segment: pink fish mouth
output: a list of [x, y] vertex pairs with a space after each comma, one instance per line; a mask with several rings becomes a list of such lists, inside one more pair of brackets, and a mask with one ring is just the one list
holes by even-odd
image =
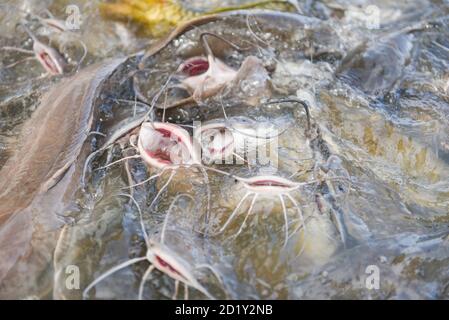
[[182, 274], [170, 264], [159, 256], [155, 254], [155, 258], [161, 269], [168, 269], [168, 271], [177, 275], [185, 279], [184, 275]]
[[187, 91], [196, 99], [200, 99], [207, 98], [215, 94], [219, 90], [234, 79], [237, 73], [237, 71], [227, 65], [222, 61], [217, 58], [197, 56], [187, 59], [184, 63], [179, 66], [178, 71], [183, 77], [181, 81], [181, 86]]
[[[225, 144], [220, 148], [209, 147], [208, 150], [210, 154], [225, 154], [228, 150], [229, 148], [234, 146], [234, 140], [231, 134], [231, 138], [230, 141], [226, 144]], [[225, 134], [226, 136], [226, 128], [219, 128], [221, 129], [216, 129], [214, 130], [218, 130], [219, 134], [224, 136]]]
[[203, 57], [194, 57], [187, 60], [180, 66], [179, 71], [187, 76], [191, 77], [192, 76], [196, 76], [205, 73], [209, 70], [209, 63], [207, 59]]
[[210, 123], [212, 124], [207, 124], [203, 127], [197, 132], [196, 132], [194, 137], [201, 147], [203, 152], [203, 160], [209, 161], [210, 160], [215, 160], [224, 159], [233, 153], [235, 144], [234, 138], [232, 134], [226, 126], [222, 123]]
[[[161, 149], [157, 149], [154, 151], [147, 150], [145, 149], [146, 154], [151, 157], [156, 159], [160, 162], [162, 163], [171, 164], [170, 154], [168, 152]], [[172, 136], [172, 132], [168, 130], [160, 128], [161, 129], [156, 129], [157, 132], [161, 133], [164, 138], [168, 138]], [[180, 140], [178, 137], [178, 142], [180, 142]]]
[[176, 125], [168, 123], [156, 123], [144, 123], [140, 130], [138, 142], [138, 148], [143, 160], [151, 166], [156, 168], [161, 169], [169, 165], [177, 165], [197, 163], [189, 133], [182, 128]]
[[292, 190], [297, 189], [298, 185], [297, 183], [284, 178], [279, 177], [275, 176], [260, 176], [247, 179], [241, 179], [246, 188], [256, 193], [263, 194], [281, 194]]
[[44, 52], [41, 52], [38, 56], [39, 59], [42, 63], [44, 67], [50, 74], [54, 75], [58, 75], [63, 73], [63, 72], [53, 61], [51, 57], [48, 53]]
[[278, 181], [270, 180], [261, 180], [253, 182], [247, 184], [250, 186], [255, 187], [274, 187], [287, 188], [291, 187], [291, 186]]
[[214, 148], [210, 148], [208, 149], [209, 153], [213, 155], [218, 154], [226, 154], [227, 152], [233, 144], [231, 141], [230, 143], [229, 143], [221, 148], [221, 149]]

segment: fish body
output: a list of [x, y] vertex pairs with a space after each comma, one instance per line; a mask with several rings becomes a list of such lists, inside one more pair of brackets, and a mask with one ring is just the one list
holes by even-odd
[[180, 257], [168, 247], [160, 243], [151, 240], [150, 243], [151, 247], [147, 254], [148, 260], [159, 270], [172, 278], [196, 289], [204, 294], [209, 298], [214, 300], [214, 297], [201, 285], [193, 274], [193, 270], [189, 263]]
[[387, 93], [400, 78], [406, 65], [409, 63], [413, 46], [412, 40], [414, 36], [402, 33], [370, 44], [366, 43], [359, 46], [347, 55], [343, 60], [337, 72], [337, 76], [354, 86], [369, 94]]
[[[44, 284], [38, 281], [49, 281], [43, 275], [50, 264], [59, 229], [63, 222], [58, 216], [63, 214], [79, 187], [81, 168], [88, 151], [84, 146], [94, 119], [94, 102], [103, 81], [125, 60], [116, 59], [103, 64], [91, 66], [70, 78], [63, 80], [43, 96], [37, 109], [29, 120], [24, 123], [18, 142], [17, 151], [5, 164], [0, 171], [0, 298], [24, 298], [24, 294], [41, 294]], [[40, 280], [30, 278], [39, 276]]]
[[235, 6], [227, 6], [204, 12], [192, 10], [185, 7], [176, 1], [164, 0], [122, 0], [114, 3], [102, 3], [100, 7], [101, 11], [105, 17], [114, 19], [125, 20], [130, 20], [142, 25], [144, 27], [144, 31], [153, 36], [159, 37], [165, 34], [177, 26], [192, 19], [229, 11], [240, 10], [255, 8], [276, 9], [284, 11], [293, 11], [297, 10], [294, 4], [287, 1], [257, 1]]

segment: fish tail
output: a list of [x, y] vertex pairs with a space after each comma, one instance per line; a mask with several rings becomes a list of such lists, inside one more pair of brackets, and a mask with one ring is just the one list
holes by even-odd
[[189, 9], [174, 1], [154, 0], [121, 0], [113, 3], [100, 3], [100, 12], [107, 18], [121, 20], [132, 20], [144, 26], [146, 32], [153, 35], [162, 35], [180, 23], [196, 18], [211, 15], [232, 11], [244, 10], [256, 8], [263, 9], [269, 9], [283, 11], [297, 11], [298, 9], [290, 0], [262, 0], [239, 5], [222, 7], [203, 12]]
[[128, 4], [116, 3], [101, 3], [99, 6], [102, 15], [108, 18], [121, 20], [131, 18], [137, 22], [146, 22], [146, 20], [144, 12], [139, 10]]
[[143, 26], [143, 31], [155, 36], [159, 36], [162, 35], [180, 23], [202, 15], [201, 13], [185, 9], [180, 5], [170, 1], [166, 2], [162, 1], [121, 0], [121, 2], [111, 3], [100, 3], [100, 12], [105, 18], [126, 21], [131, 20]]
[[203, 14], [205, 15], [233, 11], [251, 9], [268, 9], [286, 11], [297, 11], [297, 7], [291, 2], [286, 0], [264, 0], [260, 1], [252, 2], [240, 5], [230, 6], [214, 9]]

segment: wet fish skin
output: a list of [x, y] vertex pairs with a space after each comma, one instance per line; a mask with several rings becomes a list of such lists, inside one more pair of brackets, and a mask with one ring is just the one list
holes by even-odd
[[[186, 22], [180, 24], [169, 34], [149, 47], [145, 52], [138, 67], [141, 69], [145, 68], [144, 61], [159, 52], [171, 43], [175, 39], [196, 27], [228, 17], [237, 16], [242, 16], [244, 17], [248, 15], [248, 11], [242, 10], [238, 10], [230, 12], [224, 12], [217, 14], [212, 14], [197, 18], [192, 19]], [[318, 25], [321, 21], [318, 19], [302, 15], [276, 11], [255, 9], [250, 11], [253, 17], [266, 19], [276, 24], [279, 28], [287, 26], [291, 27], [299, 27]]]
[[193, 18], [213, 15], [221, 13], [248, 10], [256, 8], [277, 10], [281, 11], [294, 12], [299, 9], [297, 4], [289, 1], [277, 0], [264, 0], [232, 5], [223, 5], [213, 9], [207, 10], [195, 10], [189, 9], [176, 1], [144, 0], [135, 0], [133, 1], [118, 1], [114, 3], [100, 3], [100, 9], [103, 15], [107, 18], [136, 22], [144, 26], [144, 31], [150, 35], [158, 37], [164, 35], [178, 25]]
[[24, 125], [19, 139], [17, 151], [5, 164], [0, 172], [0, 225], [2, 225], [10, 215], [28, 206], [36, 194], [45, 192], [55, 185], [61, 177], [75, 161], [89, 132], [93, 114], [93, 105], [96, 91], [104, 78], [123, 60], [119, 59], [106, 64], [106, 67], [92, 66], [71, 78], [62, 81], [42, 98], [40, 106], [28, 121]]
[[376, 95], [387, 93], [401, 77], [403, 70], [410, 60], [413, 47], [413, 35], [404, 33], [402, 33], [371, 43], [364, 43], [358, 46], [345, 57], [336, 72], [337, 77], [353, 86], [362, 90], [366, 93]]
[[120, 58], [89, 67], [70, 78], [63, 80], [44, 95], [37, 109], [29, 120], [24, 123], [18, 142], [17, 152], [6, 162], [0, 172], [0, 298], [22, 298], [32, 293], [41, 294], [48, 281], [44, 274], [50, 264], [59, 229], [63, 223], [56, 215], [63, 214], [79, 187], [83, 161], [88, 153], [85, 142], [93, 121], [94, 103], [102, 83], [126, 59]]

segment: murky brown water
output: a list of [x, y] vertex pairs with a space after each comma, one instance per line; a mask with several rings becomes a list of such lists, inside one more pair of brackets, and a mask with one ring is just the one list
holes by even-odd
[[[214, 167], [241, 177], [273, 174], [302, 183], [326, 176], [328, 183], [311, 184], [288, 193], [298, 204], [305, 219], [305, 227], [293, 234], [302, 221], [293, 202], [284, 197], [291, 238], [284, 247], [285, 232], [282, 202], [278, 196], [257, 197], [245, 227], [237, 237], [231, 237], [239, 230], [251, 203], [251, 196], [242, 205], [239, 215], [221, 235], [205, 237], [201, 231], [207, 204], [207, 188], [202, 175], [189, 169], [179, 170], [154, 207], [148, 208], [158, 191], [167, 181], [169, 174], [134, 189], [134, 196], [142, 209], [147, 232], [152, 236], [160, 233], [168, 208], [178, 194], [186, 193], [196, 199], [180, 198], [168, 221], [164, 244], [193, 265], [210, 264], [223, 280], [224, 286], [206, 268], [194, 273], [199, 281], [217, 298], [248, 299], [302, 299], [325, 298], [373, 299], [398, 298], [449, 298], [449, 129], [448, 65], [449, 61], [449, 5], [443, 1], [414, 0], [401, 5], [391, 1], [364, 2], [335, 1], [299, 2], [303, 15], [274, 16], [257, 14], [232, 16], [196, 28], [179, 37], [144, 63], [145, 70], [137, 75], [139, 91], [150, 101], [184, 60], [201, 52], [199, 36], [204, 31], [216, 33], [242, 47], [250, 46], [250, 50], [238, 51], [223, 47], [220, 41], [211, 40], [212, 50], [228, 65], [238, 68], [247, 56], [257, 56], [268, 71], [271, 84], [267, 90], [263, 83], [263, 72], [242, 81], [225, 95], [204, 100], [200, 106], [171, 109], [164, 115], [168, 121], [188, 125], [193, 122], [223, 118], [223, 107], [230, 118], [246, 120], [282, 128], [276, 147], [278, 158], [276, 165], [223, 165]], [[22, 261], [0, 281], [0, 297], [79, 299], [88, 284], [108, 269], [128, 259], [142, 256], [146, 250], [137, 209], [123, 194], [129, 192], [125, 165], [121, 163], [106, 169], [94, 170], [89, 173], [85, 192], [79, 189], [69, 207], [57, 214], [62, 222], [54, 247], [42, 241], [35, 244], [43, 253], [44, 266], [34, 258]], [[0, 71], [0, 165], [4, 164], [17, 148], [17, 138], [23, 123], [37, 107], [41, 96], [65, 76], [39, 79], [42, 69], [32, 61]], [[84, 20], [81, 29], [71, 36], [81, 38], [89, 51], [80, 69], [111, 57], [124, 56], [138, 51], [152, 41], [134, 35], [124, 24], [101, 20], [93, 5], [78, 1]], [[120, 121], [144, 115], [148, 108], [116, 100], [134, 98], [130, 72], [136, 69], [136, 58], [132, 58], [113, 75], [95, 102], [98, 120], [92, 130], [110, 134]], [[221, 228], [247, 191], [234, 178], [208, 171], [211, 200], [211, 227]], [[89, 299], [135, 299], [148, 262], [142, 262], [109, 276], [89, 292]], [[15, 30], [22, 13], [4, 15], [2, 10], [0, 45], [30, 47], [26, 34]], [[156, 270], [145, 285], [144, 299], [170, 299], [174, 291], [174, 281]], [[62, 17], [65, 6], [76, 1], [21, 1], [15, 5], [37, 12], [46, 8]], [[93, 170], [129, 154], [117, 145], [92, 160]], [[263, 102], [297, 96], [310, 104], [312, 128], [308, 131], [305, 112], [293, 102], [266, 106]], [[131, 159], [129, 165], [133, 181], [142, 181], [156, 172], [148, 171], [141, 159]], [[77, 266], [80, 271], [80, 289], [67, 289], [67, 266]], [[366, 283], [373, 267], [380, 272], [380, 289], [368, 290]], [[0, 52], [3, 67], [13, 62], [19, 57], [9, 52]], [[93, 151], [105, 142], [104, 137], [92, 135], [88, 139]], [[166, 97], [169, 104], [184, 96], [174, 90]], [[79, 46], [66, 53], [75, 60], [80, 57]], [[199, 299], [205, 296], [192, 288], [189, 298]], [[37, 230], [34, 238], [45, 239], [48, 233]]]

